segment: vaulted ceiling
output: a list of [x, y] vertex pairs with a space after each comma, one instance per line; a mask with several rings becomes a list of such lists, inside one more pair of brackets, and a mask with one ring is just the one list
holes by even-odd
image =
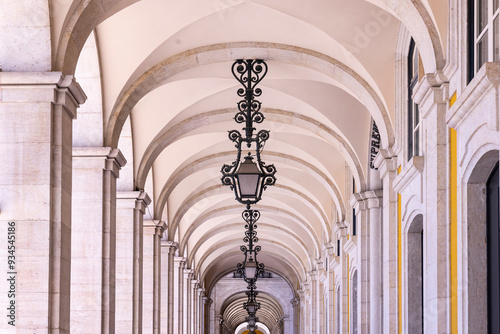
[[74, 74], [89, 97], [75, 124], [75, 144], [90, 145], [89, 133], [94, 132], [101, 145], [121, 148], [129, 163], [122, 173], [121, 190], [145, 189], [152, 198], [151, 217], [168, 223], [168, 238], [180, 244], [179, 255], [188, 258], [188, 266], [196, 270], [208, 290], [222, 276], [233, 270], [242, 257], [240, 250], [244, 230], [241, 211], [245, 208], [235, 201], [233, 193], [220, 182], [220, 167], [235, 160], [236, 150], [227, 136], [227, 130], [242, 128], [233, 119], [239, 99], [236, 92], [240, 86], [231, 73], [231, 65], [237, 58], [260, 58], [267, 62], [270, 71], [259, 86], [264, 91], [260, 99], [266, 119], [258, 128], [272, 131], [263, 152], [263, 160], [277, 167], [277, 184], [264, 192], [263, 199], [255, 208], [261, 211], [258, 234], [262, 248], [259, 259], [272, 271], [282, 276], [294, 289], [306, 279], [306, 273], [314, 267], [323, 247], [333, 240], [335, 225], [346, 217], [350, 193], [347, 188], [352, 175], [358, 191], [369, 189], [369, 142], [371, 119], [377, 123], [384, 147], [393, 146], [395, 136], [395, 64], [400, 27], [404, 25], [416, 39], [426, 71], [434, 71], [443, 65], [448, 10], [446, 1], [334, 0], [215, 0], [211, 1], [193, 0], [176, 1], [158, 0], [91, 0], [87, 1], [51, 0], [53, 69]]

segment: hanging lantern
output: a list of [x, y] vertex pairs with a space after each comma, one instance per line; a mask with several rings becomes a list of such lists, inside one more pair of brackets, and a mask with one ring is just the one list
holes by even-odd
[[[238, 89], [238, 95], [243, 98], [238, 104], [238, 112], [235, 117], [236, 123], [245, 123], [244, 132], [244, 137], [238, 130], [233, 130], [229, 131], [229, 139], [234, 142], [237, 149], [237, 159], [230, 165], [224, 164], [221, 170], [222, 176], [221, 180], [223, 185], [229, 185], [235, 193], [235, 197], [241, 204], [246, 204], [249, 210], [251, 204], [255, 204], [261, 200], [262, 193], [267, 186], [274, 185], [276, 181], [275, 174], [277, 169], [272, 165], [266, 165], [261, 159], [261, 152], [269, 136], [269, 130], [261, 130], [254, 134], [254, 123], [260, 123], [264, 120], [264, 116], [260, 111], [261, 103], [255, 97], [260, 96], [262, 92], [260, 88], [254, 88], [267, 73], [267, 66], [265, 62], [261, 60], [238, 60], [233, 64], [232, 71], [234, 76], [245, 88]], [[243, 142], [247, 148], [253, 150], [255, 154], [250, 153], [241, 160]]]

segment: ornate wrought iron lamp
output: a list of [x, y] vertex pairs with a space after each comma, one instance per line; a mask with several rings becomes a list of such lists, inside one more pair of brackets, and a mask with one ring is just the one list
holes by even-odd
[[[239, 60], [232, 64], [232, 74], [245, 88], [238, 88], [237, 95], [244, 98], [238, 102], [238, 111], [233, 119], [239, 124], [244, 123], [244, 137], [238, 130], [231, 130], [228, 135], [230, 140], [234, 142], [237, 149], [237, 158], [231, 165], [224, 164], [221, 170], [222, 176], [221, 180], [224, 185], [229, 185], [235, 194], [236, 200], [250, 208], [250, 205], [259, 202], [263, 191], [268, 186], [274, 185], [276, 181], [275, 175], [276, 169], [273, 164], [267, 165], [261, 159], [261, 152], [269, 136], [269, 130], [261, 130], [254, 134], [255, 128], [253, 123], [261, 123], [265, 117], [260, 111], [261, 102], [255, 99], [262, 94], [262, 90], [256, 87], [267, 73], [268, 68], [266, 63], [262, 60]], [[246, 143], [247, 155], [242, 158], [243, 143]]]
[[261, 247], [254, 244], [258, 242], [256, 228], [257, 230], [257, 221], [260, 217], [260, 211], [248, 209], [243, 211], [242, 216], [246, 223], [245, 225], [246, 231], [243, 240], [247, 245], [240, 246], [240, 250], [244, 253], [244, 261], [237, 264], [237, 275], [243, 278], [248, 285], [248, 289], [254, 289], [258, 277], [263, 275], [265, 267], [263, 263], [259, 263], [257, 259], [257, 255], [261, 249]]
[[256, 301], [256, 297], [258, 294], [257, 290], [256, 292], [253, 286], [246, 293], [248, 297], [248, 301], [243, 304], [243, 308], [246, 309], [249, 315], [255, 317], [255, 315], [258, 309], [260, 309], [260, 303]]
[[258, 320], [259, 319], [255, 316], [258, 309], [260, 309], [260, 303], [256, 301], [255, 297], [258, 295], [258, 292], [254, 290], [254, 286], [251, 286], [249, 289], [246, 293], [248, 297], [248, 301], [243, 304], [243, 308], [246, 309], [249, 315], [246, 319], [247, 323], [248, 323], [247, 328], [252, 334], [257, 329], [257, 325], [256, 324]]
[[258, 322], [258, 317], [253, 316], [249, 316], [246, 318], [247, 324], [247, 328], [251, 334], [254, 333], [255, 333], [255, 331], [258, 327], [256, 323]]

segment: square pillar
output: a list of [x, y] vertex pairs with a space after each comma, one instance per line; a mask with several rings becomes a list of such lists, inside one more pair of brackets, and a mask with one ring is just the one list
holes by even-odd
[[299, 333], [306, 333], [306, 325], [305, 310], [306, 306], [305, 293], [304, 286], [302, 289], [298, 290], [299, 298], [298, 303], [299, 301]]
[[210, 322], [211, 314], [211, 308], [213, 301], [211, 298], [207, 297], [203, 297], [204, 311], [204, 324], [202, 333], [204, 334], [208, 334], [213, 332], [214, 331], [211, 332], [211, 325], [210, 327], [211, 321]]
[[161, 272], [162, 284], [163, 288], [161, 296], [161, 309], [164, 310], [161, 314], [161, 333], [174, 334], [174, 309], [174, 294], [175, 290], [174, 279], [174, 260], [175, 252], [178, 247], [178, 243], [161, 239], [161, 254], [162, 252], [161, 260], [162, 264], [161, 265], [162, 270]]
[[368, 329], [370, 333], [374, 334], [382, 332], [382, 271], [382, 200], [383, 202], [381, 189], [376, 191], [370, 191], [365, 193], [366, 222], [368, 226], [368, 232], [370, 241], [369, 248], [370, 255], [369, 258], [369, 268], [370, 272], [369, 277], [369, 325]]
[[442, 82], [441, 73], [426, 74], [415, 91], [414, 101], [418, 104], [422, 117], [425, 159], [424, 172], [425, 188], [424, 186], [426, 212], [423, 218], [424, 268], [422, 268], [424, 275], [424, 298], [423, 302], [424, 314], [424, 332], [429, 333], [443, 334], [449, 332], [450, 296], [449, 270], [450, 240], [449, 234], [450, 228], [450, 220], [448, 216], [449, 198], [449, 167], [448, 155], [449, 151], [449, 129], [446, 123], [446, 116], [449, 92], [448, 82]]
[[397, 175], [397, 156], [390, 150], [384, 149], [380, 149], [374, 163], [379, 170], [383, 185], [383, 208], [382, 215], [383, 219], [382, 236], [382, 253], [383, 297], [383, 303], [382, 307], [383, 321], [383, 333], [396, 333], [398, 329], [398, 237], [397, 206], [397, 194], [394, 190], [394, 180]]
[[191, 334], [191, 329], [192, 325], [191, 321], [192, 309], [191, 311], [192, 305], [192, 293], [191, 282], [194, 278], [193, 269], [184, 269], [183, 277], [184, 283], [184, 303], [183, 307], [184, 319], [183, 318], [184, 326], [184, 333]]
[[[9, 72], [0, 72], [0, 154], [2, 161], [0, 172], [0, 208], [2, 215], [0, 223], [6, 227], [8, 222], [14, 222], [16, 239], [16, 264], [14, 268], [16, 279], [16, 331], [30, 333], [35, 332], [70, 333], [71, 212], [72, 192], [72, 122], [76, 115], [76, 110], [87, 98], [72, 76], [65, 76], [58, 72], [23, 73]], [[8, 254], [6, 250], [0, 257], [5, 264]]]
[[313, 334], [319, 333], [320, 326], [319, 324], [320, 320], [319, 297], [319, 283], [318, 274], [316, 270], [315, 270], [308, 273], [311, 281], [310, 284], [311, 308], [310, 312], [311, 316], [311, 324], [310, 329]]
[[[115, 323], [116, 223], [116, 182], [119, 175], [119, 171], [127, 162], [119, 150], [102, 147], [87, 147], [85, 148], [73, 148], [73, 190], [72, 213], [73, 218], [72, 227], [72, 260], [71, 273], [73, 278], [71, 284], [71, 333], [77, 333], [115, 333]], [[94, 319], [93, 323], [87, 320]]]
[[192, 280], [191, 283], [191, 294], [192, 298], [191, 303], [191, 334], [196, 334], [197, 330], [198, 320], [198, 280]]
[[144, 267], [143, 276], [143, 332], [148, 333], [159, 334], [161, 325], [160, 318], [161, 306], [160, 302], [161, 292], [161, 239], [166, 228], [166, 223], [152, 220], [145, 220], [143, 226], [143, 263]]
[[142, 276], [143, 230], [143, 217], [146, 207], [151, 201], [148, 195], [143, 191], [136, 191], [132, 192], [121, 192], [117, 193], [117, 236], [116, 279], [116, 288], [118, 292], [116, 300], [116, 333], [128, 333], [131, 329], [134, 334], [142, 333]]
[[186, 259], [183, 257], [174, 257], [174, 283], [177, 287], [176, 292], [174, 296], [177, 302], [174, 303], [174, 333], [184, 333], [184, 272], [186, 263]]

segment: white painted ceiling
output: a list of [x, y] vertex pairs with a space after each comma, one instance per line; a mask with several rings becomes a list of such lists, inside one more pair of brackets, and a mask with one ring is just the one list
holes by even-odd
[[[315, 267], [323, 249], [336, 240], [335, 227], [351, 209], [348, 204], [350, 193], [347, 170], [354, 176], [358, 191], [365, 190], [369, 171], [369, 137], [372, 117], [380, 128], [384, 148], [394, 144], [395, 112], [395, 68], [396, 48], [401, 19], [406, 19], [407, 28], [412, 31], [414, 22], [401, 13], [405, 1], [395, 3], [388, 0], [215, 0], [211, 1], [193, 0], [128, 0], [110, 9], [92, 34], [80, 56], [76, 76], [89, 97], [80, 114], [91, 113], [90, 106], [102, 113], [102, 123], [94, 125], [102, 131], [102, 145], [119, 147], [126, 155], [129, 164], [122, 172], [122, 187], [145, 189], [152, 198], [151, 217], [168, 223], [168, 237], [182, 245], [179, 254], [188, 258], [188, 266], [194, 268], [208, 290], [219, 277], [230, 272], [243, 257], [239, 250], [244, 234], [244, 225], [240, 215], [244, 207], [235, 201], [232, 190], [220, 184], [220, 167], [235, 160], [236, 150], [227, 136], [228, 129], [242, 129], [233, 119], [239, 99], [236, 92], [240, 86], [231, 73], [231, 65], [237, 58], [260, 58], [266, 60], [270, 70], [259, 86], [264, 91], [260, 99], [266, 119], [257, 129], [270, 129], [271, 135], [263, 152], [263, 160], [277, 167], [277, 184], [264, 192], [263, 199], [255, 208], [261, 211], [258, 234], [262, 248], [259, 259], [270, 270], [282, 276], [296, 289], [306, 278], [306, 273]], [[439, 29], [441, 41], [447, 25], [445, 1], [419, 1], [435, 14], [430, 16]], [[53, 25], [61, 28], [77, 1], [53, 0]], [[65, 36], [55, 28], [52, 37], [55, 50]], [[424, 64], [429, 56], [422, 53]]]

